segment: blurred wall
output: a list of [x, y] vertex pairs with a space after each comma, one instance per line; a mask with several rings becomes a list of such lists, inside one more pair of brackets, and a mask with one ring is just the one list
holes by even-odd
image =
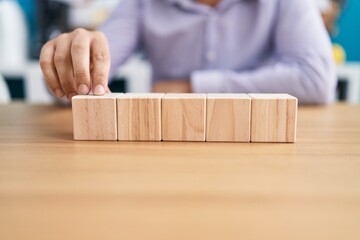
[[341, 17], [339, 23], [339, 32], [334, 36], [333, 41], [336, 43], [338, 43], [344, 47], [346, 52], [348, 61], [360, 61], [360, 4], [360, 0], [348, 0], [347, 6], [346, 6], [342, 16]]
[[22, 8], [23, 8], [27, 23], [29, 30], [30, 35], [32, 39], [33, 40], [34, 40], [36, 32], [36, 19], [36, 4], [35, 0], [18, 0], [19, 3]]

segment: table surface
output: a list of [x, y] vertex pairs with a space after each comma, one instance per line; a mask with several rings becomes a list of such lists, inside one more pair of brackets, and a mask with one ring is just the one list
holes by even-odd
[[296, 144], [214, 143], [176, 143], [160, 142], [156, 143], [138, 142], [81, 142], [72, 140], [72, 118], [70, 108], [50, 106], [35, 106], [20, 104], [0, 105], [0, 239], [170, 239], [328, 239], [360, 239], [360, 106], [339, 104], [325, 107], [304, 106], [299, 108], [298, 125], [298, 140]]

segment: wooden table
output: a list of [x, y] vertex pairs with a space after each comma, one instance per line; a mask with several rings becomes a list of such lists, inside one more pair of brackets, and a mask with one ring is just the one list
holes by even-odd
[[167, 143], [76, 142], [72, 140], [72, 117], [70, 108], [13, 104], [0, 107], [0, 238], [5, 240], [20, 239], [52, 240], [57, 239], [203, 239], [302, 239], [360, 239], [360, 106], [336, 105], [325, 107], [301, 107], [299, 113], [297, 144]]

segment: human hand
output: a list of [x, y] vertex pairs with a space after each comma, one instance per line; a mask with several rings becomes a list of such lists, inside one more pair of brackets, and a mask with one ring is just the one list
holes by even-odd
[[96, 95], [102, 95], [109, 91], [108, 84], [108, 77], [110, 69], [110, 56], [108, 43], [104, 34], [96, 31], [89, 31], [82, 29], [77, 29], [72, 32], [63, 34], [45, 44], [41, 51], [40, 60], [40, 64], [46, 83], [53, 93], [59, 98], [65, 95], [69, 100], [75, 95], [86, 95], [91, 91]]
[[156, 81], [153, 86], [152, 90], [153, 92], [166, 93], [192, 93], [191, 84], [189, 80], [170, 80], [168, 81]]

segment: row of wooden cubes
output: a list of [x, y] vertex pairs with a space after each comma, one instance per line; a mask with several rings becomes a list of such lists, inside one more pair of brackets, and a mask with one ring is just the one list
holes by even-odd
[[204, 141], [227, 142], [296, 142], [296, 127], [298, 102], [296, 98], [287, 94], [159, 94], [155, 93], [143, 94], [132, 94], [112, 93], [101, 96], [76, 96], [72, 98], [74, 133], [74, 140], [108, 140], [131, 141]]

